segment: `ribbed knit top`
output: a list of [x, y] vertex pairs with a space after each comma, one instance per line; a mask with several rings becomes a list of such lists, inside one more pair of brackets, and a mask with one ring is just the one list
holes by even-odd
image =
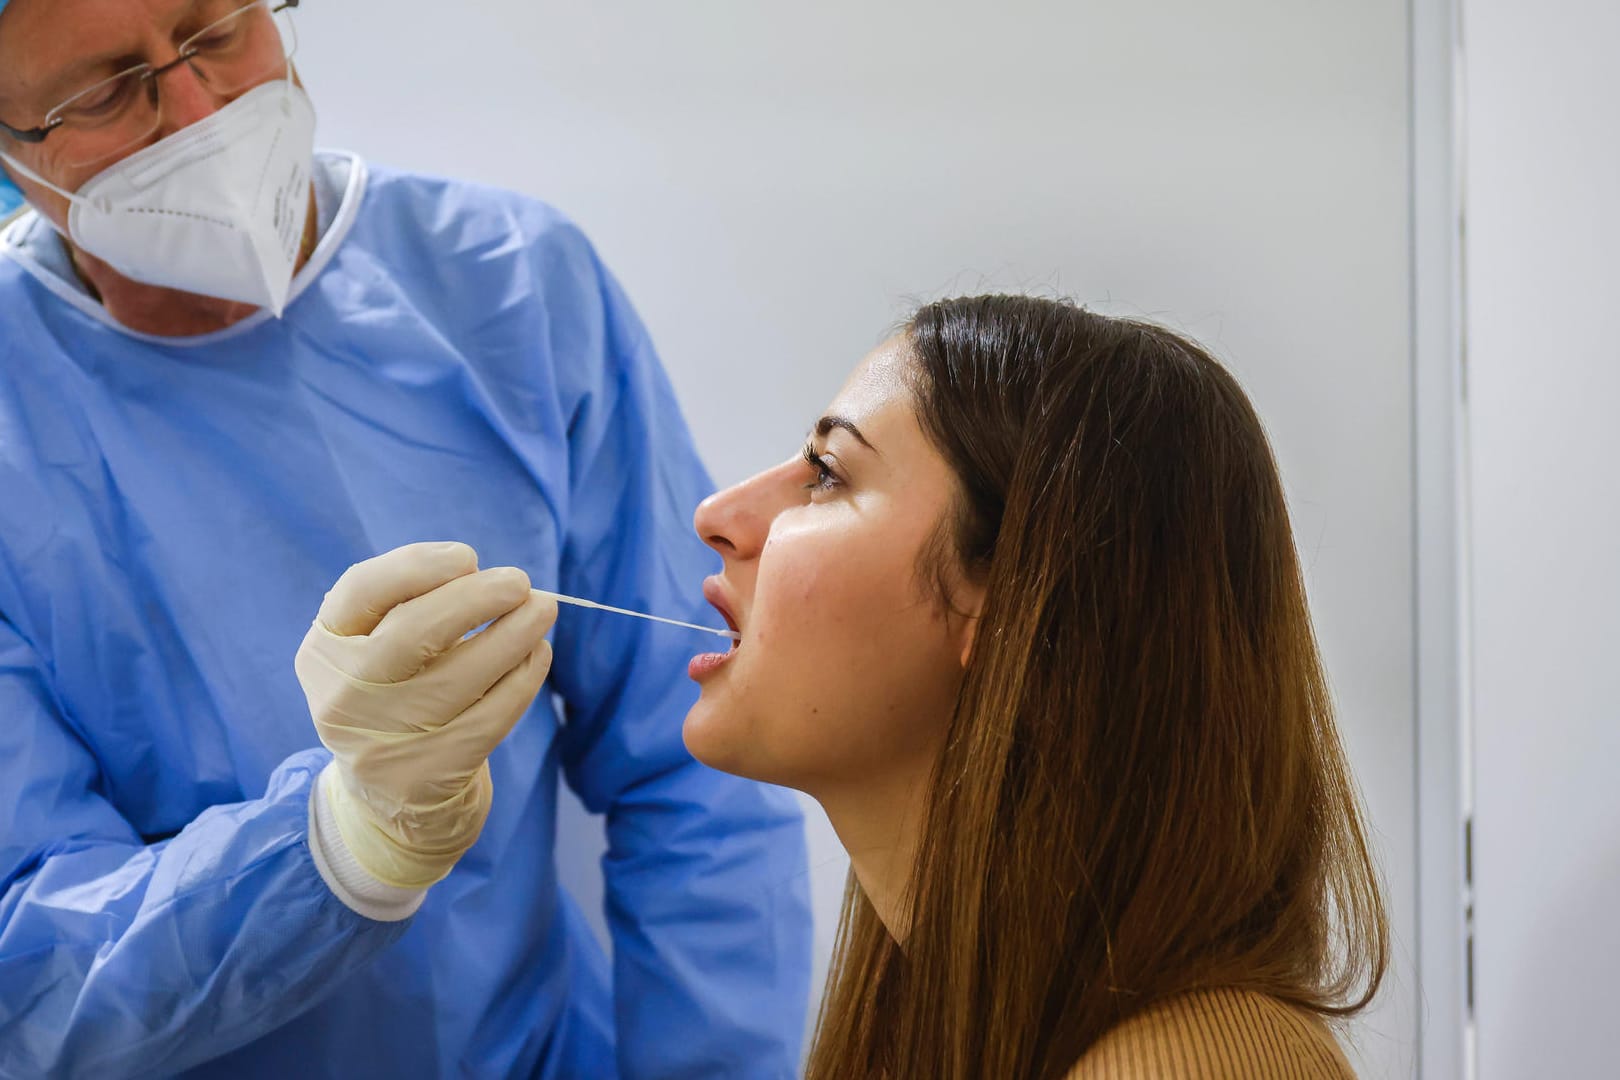
[[1217, 990], [1182, 995], [1148, 1009], [1110, 1030], [1085, 1054], [1070, 1075], [1068, 1080], [1354, 1080], [1355, 1074], [1326, 1023], [1320, 1017], [1256, 992]]

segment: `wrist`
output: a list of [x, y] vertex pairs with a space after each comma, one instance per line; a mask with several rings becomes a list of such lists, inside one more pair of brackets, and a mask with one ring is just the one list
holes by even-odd
[[354, 821], [354, 815], [341, 804], [353, 798], [346, 790], [337, 772], [338, 765], [329, 763], [312, 785], [309, 820], [310, 849], [318, 871], [330, 890], [349, 908], [362, 916], [378, 921], [393, 922], [408, 918], [419, 909], [426, 896], [427, 886], [400, 886], [383, 881], [366, 868], [346, 839], [339, 821], [340, 815]]

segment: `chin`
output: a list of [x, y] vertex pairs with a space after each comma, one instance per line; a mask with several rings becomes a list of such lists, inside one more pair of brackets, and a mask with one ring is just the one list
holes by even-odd
[[751, 778], [741, 758], [746, 757], [742, 751], [745, 741], [733, 725], [727, 723], [727, 718], [709, 703], [700, 699], [687, 714], [682, 727], [683, 741], [689, 753], [701, 763], [713, 769]]
[[784, 769], [766, 751], [758, 727], [731, 712], [701, 698], [686, 715], [682, 731], [684, 744], [693, 758], [710, 768], [746, 779], [781, 786], [796, 787], [792, 768]]

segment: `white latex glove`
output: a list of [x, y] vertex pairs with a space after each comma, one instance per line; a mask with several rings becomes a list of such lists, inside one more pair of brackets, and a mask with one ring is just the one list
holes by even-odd
[[[543, 638], [556, 619], [556, 602], [532, 593], [527, 575], [514, 567], [478, 571], [476, 553], [463, 543], [408, 545], [349, 568], [328, 594], [294, 661], [320, 740], [334, 753], [334, 764], [321, 776], [322, 792], [344, 845], [363, 869], [385, 885], [419, 890], [443, 878], [478, 837], [491, 802], [492, 786], [486, 759], [530, 706], [550, 669], [551, 647]], [[492, 619], [494, 623], [470, 638], [468, 634]]]

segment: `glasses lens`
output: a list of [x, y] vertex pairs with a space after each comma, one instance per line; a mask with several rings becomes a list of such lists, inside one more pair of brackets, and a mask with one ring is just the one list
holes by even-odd
[[[285, 74], [297, 44], [290, 10], [276, 14], [272, 0], [257, 0], [244, 6], [239, 0], [202, 0], [204, 26], [181, 44], [179, 51], [197, 78], [216, 95], [228, 97]], [[100, 164], [146, 141], [161, 126], [161, 80], [186, 76], [182, 71], [153, 78], [150, 65], [140, 65], [78, 94], [49, 113], [46, 123], [56, 125], [64, 162], [78, 169]]]
[[188, 39], [182, 46], [182, 53], [191, 55], [191, 65], [203, 82], [217, 94], [228, 95], [243, 91], [284, 73], [297, 45], [290, 10], [275, 15], [271, 0], [258, 0], [245, 6], [237, 6]]
[[142, 65], [90, 87], [56, 108], [47, 118], [47, 124], [57, 126], [63, 159], [71, 166], [82, 167], [95, 164], [117, 155], [149, 137], [159, 127], [160, 117], [154, 85], [148, 77], [149, 67]]

